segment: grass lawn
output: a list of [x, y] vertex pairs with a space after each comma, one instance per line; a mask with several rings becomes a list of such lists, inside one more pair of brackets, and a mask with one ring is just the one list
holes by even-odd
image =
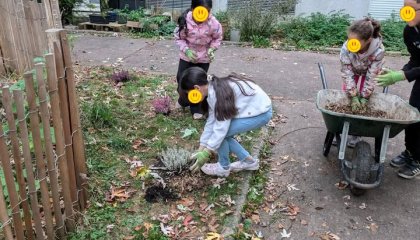
[[[198, 140], [205, 121], [194, 121], [188, 111], [174, 110], [168, 116], [156, 114], [152, 106], [152, 100], [157, 97], [170, 96], [172, 100], [172, 108], [176, 99], [176, 81], [170, 76], [149, 75], [141, 72], [130, 72], [130, 80], [118, 85], [111, 79], [112, 74], [120, 70], [104, 67], [79, 67], [77, 72], [78, 82], [77, 87], [80, 100], [81, 116], [85, 139], [90, 191], [89, 208], [82, 215], [77, 231], [70, 235], [71, 239], [196, 239], [210, 232], [220, 232], [226, 217], [232, 213], [235, 204], [233, 200], [239, 190], [238, 185], [242, 180], [241, 174], [232, 174], [226, 179], [218, 179], [199, 174], [192, 175], [188, 170], [178, 173], [161, 170], [163, 165], [160, 160], [161, 152], [170, 147], [184, 148], [192, 152], [198, 145]], [[249, 149], [258, 132], [254, 132], [246, 135], [239, 136], [244, 145]], [[146, 192], [157, 201], [153, 203], [146, 201]], [[162, 181], [166, 187], [162, 191]]]

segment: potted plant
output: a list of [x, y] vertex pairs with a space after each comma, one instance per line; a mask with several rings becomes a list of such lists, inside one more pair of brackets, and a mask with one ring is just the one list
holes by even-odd
[[241, 22], [239, 13], [235, 13], [237, 14], [233, 14], [233, 16], [229, 19], [230, 35], [230, 41], [237, 42], [239, 42], [241, 38], [240, 31], [241, 26]]

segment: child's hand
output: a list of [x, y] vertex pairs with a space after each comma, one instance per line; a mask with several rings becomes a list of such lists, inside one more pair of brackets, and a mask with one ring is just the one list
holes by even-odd
[[196, 52], [190, 49], [187, 49], [185, 52], [186, 56], [189, 58], [192, 63], [196, 63], [197, 61], [197, 56]]
[[215, 57], [215, 53], [216, 49], [213, 48], [209, 48], [208, 51], [208, 56], [211, 62], [214, 61]]
[[364, 110], [368, 109], [367, 108], [367, 105], [369, 100], [365, 98], [361, 97], [359, 100], [361, 105], [361, 109]]
[[191, 159], [196, 159], [195, 163], [190, 167], [190, 171], [195, 172], [199, 171], [204, 164], [210, 160], [210, 158], [211, 154], [209, 150], [205, 149], [196, 153], [191, 156]]
[[351, 104], [352, 111], [354, 112], [360, 109], [361, 109], [361, 103], [358, 96], [354, 96], [356, 97], [352, 97]]

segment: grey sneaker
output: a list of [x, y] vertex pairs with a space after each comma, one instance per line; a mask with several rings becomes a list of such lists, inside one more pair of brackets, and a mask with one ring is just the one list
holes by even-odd
[[232, 172], [237, 172], [241, 171], [246, 170], [254, 171], [259, 169], [259, 160], [257, 159], [253, 161], [255, 162], [249, 163], [245, 161], [237, 161], [230, 164], [230, 168]]
[[[352, 148], [354, 148], [357, 142], [361, 141], [363, 139], [360, 137], [350, 135], [348, 136], [347, 147]], [[333, 146], [337, 146], [337, 141], [335, 137], [332, 143]]]

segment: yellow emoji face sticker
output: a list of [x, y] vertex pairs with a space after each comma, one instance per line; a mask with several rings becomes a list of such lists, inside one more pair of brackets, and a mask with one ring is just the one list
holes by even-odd
[[406, 6], [402, 8], [401, 7], [400, 14], [401, 19], [407, 22], [409, 22], [415, 19], [416, 15], [416, 11], [413, 7], [409, 6]]
[[357, 39], [349, 39], [347, 45], [347, 49], [351, 52], [355, 53], [359, 51], [361, 48], [361, 44], [359, 40]]
[[188, 95], [188, 99], [191, 103], [196, 104], [200, 102], [201, 102], [202, 98], [202, 95], [200, 91], [195, 89], [190, 91], [189, 91]]
[[193, 11], [193, 17], [196, 22], [203, 22], [207, 20], [209, 16], [209, 12], [208, 11], [205, 7], [201, 6], [197, 6]]

